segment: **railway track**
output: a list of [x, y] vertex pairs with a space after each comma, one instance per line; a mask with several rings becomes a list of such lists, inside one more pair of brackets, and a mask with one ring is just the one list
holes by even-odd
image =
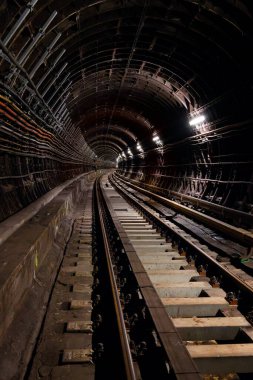
[[[228, 221], [232, 220], [232, 224], [225, 221], [227, 215], [224, 209], [228, 210], [222, 206], [208, 202], [208, 206], [207, 210], [203, 205], [205, 201], [196, 198], [194, 203], [191, 196], [192, 203], [187, 206], [172, 200], [162, 194], [161, 193], [161, 189], [154, 186], [144, 184], [141, 186], [137, 181], [126, 179], [117, 173], [114, 176], [119, 179], [130, 187], [138, 192], [140, 197], [151, 198], [153, 202], [159, 204], [160, 211], [168, 216], [179, 213], [181, 217], [186, 215], [188, 224], [190, 218], [196, 222], [195, 226], [197, 226], [199, 222], [201, 227], [206, 226], [217, 231], [224, 237], [230, 238], [241, 245], [239, 253], [237, 252], [231, 241], [227, 240], [223, 243], [229, 244], [232, 251], [230, 254], [248, 255], [252, 255], [253, 239], [253, 233], [249, 229], [253, 224], [253, 216], [244, 212], [233, 210], [229, 211], [234, 215], [232, 219], [227, 218]], [[219, 208], [219, 219], [212, 217]], [[242, 228], [235, 225], [248, 225], [248, 229]], [[181, 201], [185, 201], [182, 195]], [[200, 208], [201, 212], [195, 208]], [[226, 249], [223, 246], [223, 251]], [[245, 221], [247, 218], [247, 224]]]
[[219, 255], [219, 261], [230, 261], [238, 267], [240, 267], [249, 274], [253, 275], [253, 259], [252, 255], [253, 239], [253, 235], [251, 230], [236, 227], [232, 225], [204, 214], [191, 208], [182, 205], [146, 189], [140, 187], [129, 181], [124, 179], [117, 174], [114, 177], [116, 181], [119, 180], [128, 187], [128, 191], [131, 191], [139, 201], [143, 202], [159, 213], [160, 217], [173, 221], [173, 223], [196, 238], [202, 243], [208, 245], [208, 247], [215, 250]]
[[110, 261], [110, 251], [104, 225], [101, 207], [99, 203], [98, 186], [93, 183], [86, 197], [86, 203], [81, 204], [75, 212], [72, 232], [66, 246], [62, 262], [59, 268], [49, 302], [46, 314], [30, 364], [26, 372], [25, 379], [33, 380], [38, 379], [76, 379], [137, 379], [128, 342], [127, 335], [114, 276], [112, 274], [112, 265]]
[[230, 263], [216, 261], [217, 253], [175, 224], [160, 215], [151, 205], [147, 205], [121, 181], [104, 175], [94, 181], [94, 187], [87, 196], [87, 201], [76, 212], [73, 228], [52, 292], [46, 316], [30, 366], [25, 379], [116, 379], [177, 379], [181, 380], [212, 379], [253, 379], [253, 331], [250, 321], [253, 293], [251, 276], [240, 272]]
[[113, 180], [114, 187], [129, 201], [120, 205], [126, 214], [131, 211], [127, 205], [131, 202], [137, 212], [145, 216], [136, 223], [134, 215], [131, 222], [124, 221], [123, 225], [153, 284], [174, 324], [185, 343], [187, 349], [201, 373], [208, 379], [211, 374], [216, 377], [221, 374], [236, 378], [252, 378], [252, 362], [253, 348], [252, 344], [253, 332], [251, 325], [245, 316], [250, 316], [252, 305], [252, 277], [241, 270], [228, 263], [221, 263], [216, 260], [217, 252], [213, 251], [180, 228], [168, 220], [161, 218], [159, 214], [141, 201], [121, 183], [116, 184]]

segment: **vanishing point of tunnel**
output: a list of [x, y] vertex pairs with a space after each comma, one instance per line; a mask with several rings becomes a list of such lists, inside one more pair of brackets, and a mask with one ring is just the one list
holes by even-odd
[[233, 380], [253, 378], [253, 249], [253, 1], [247, 0], [0, 0], [0, 380], [36, 380], [123, 379]]

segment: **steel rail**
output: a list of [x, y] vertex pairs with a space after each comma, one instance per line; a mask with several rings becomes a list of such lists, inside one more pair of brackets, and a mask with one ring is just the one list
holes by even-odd
[[127, 333], [118, 292], [117, 284], [113, 270], [113, 266], [110, 253], [110, 248], [105, 225], [104, 220], [103, 212], [102, 208], [103, 200], [100, 190], [100, 178], [97, 178], [95, 185], [97, 208], [99, 217], [101, 232], [102, 232], [104, 249], [106, 257], [107, 267], [109, 275], [114, 304], [115, 309], [121, 347], [122, 351], [126, 377], [127, 380], [136, 380], [136, 377], [132, 357], [129, 345]]

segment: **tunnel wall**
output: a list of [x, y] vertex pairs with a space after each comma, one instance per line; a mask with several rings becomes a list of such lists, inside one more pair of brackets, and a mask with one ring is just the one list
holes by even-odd
[[17, 99], [7, 96], [0, 92], [0, 203], [0, 222], [34, 201], [47, 192], [65, 181], [90, 170], [90, 166], [85, 164], [79, 159], [73, 157], [73, 147], [69, 146], [59, 134], [57, 135], [51, 126], [46, 124], [41, 125], [41, 121], [36, 118], [23, 104], [18, 103]]
[[251, 121], [245, 123], [225, 126], [218, 131], [211, 131], [205, 134], [182, 140], [176, 143], [165, 145], [163, 149], [163, 154], [153, 152], [147, 153], [143, 161], [133, 159], [126, 162], [121, 162], [118, 172], [126, 177], [154, 186], [154, 188], [165, 190], [167, 195], [172, 198], [176, 198], [190, 202], [191, 198], [194, 200], [199, 199], [223, 206], [253, 214], [253, 172], [252, 125]]
[[[5, 379], [18, 379], [23, 378], [23, 370], [29, 362], [46, 309], [46, 307], [59, 265], [62, 259], [65, 247], [71, 232], [73, 223], [73, 214], [77, 205], [83, 206], [87, 199], [87, 193], [91, 186], [94, 176], [92, 172], [83, 175], [64, 189], [53, 199], [9, 237], [0, 247], [1, 254], [0, 281], [0, 351], [5, 353], [2, 358], [1, 367]], [[27, 210], [21, 210], [20, 214], [24, 214]]]

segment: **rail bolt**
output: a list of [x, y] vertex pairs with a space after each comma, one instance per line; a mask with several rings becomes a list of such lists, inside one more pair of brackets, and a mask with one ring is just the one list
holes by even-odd
[[195, 264], [195, 260], [194, 259], [191, 255], [187, 257], [187, 262], [190, 264], [194, 265]]
[[147, 350], [147, 343], [145, 341], [141, 341], [139, 345], [137, 347], [138, 356], [142, 356], [145, 355], [145, 354]]
[[101, 324], [102, 322], [102, 316], [99, 314], [97, 314], [94, 320], [94, 329], [98, 328]]
[[95, 294], [97, 295], [94, 297], [93, 305], [96, 306], [98, 305], [101, 299], [101, 296], [99, 294]]
[[95, 265], [92, 272], [92, 276], [95, 277], [98, 273], [98, 267], [99, 266]]
[[97, 286], [99, 286], [100, 282], [97, 277], [96, 279], [95, 277], [92, 287], [92, 289], [96, 289]]
[[98, 261], [98, 257], [97, 256], [93, 256], [92, 260], [92, 264], [95, 265]]
[[215, 276], [212, 276], [210, 280], [210, 283], [213, 288], [219, 288], [220, 286], [220, 284]]
[[198, 272], [200, 276], [206, 276], [206, 271], [204, 267], [202, 266], [204, 265], [199, 265], [197, 269]]
[[130, 321], [131, 326], [133, 326], [138, 322], [139, 318], [137, 313], [135, 313], [131, 316]]
[[124, 269], [122, 265], [120, 265], [119, 267], [118, 265], [117, 272], [119, 274], [124, 271], [122, 270]]
[[95, 356], [97, 359], [102, 357], [104, 353], [104, 344], [102, 343], [98, 343], [95, 350]]
[[238, 299], [234, 293], [235, 292], [228, 292], [226, 296], [226, 300], [228, 301], [230, 305], [238, 305]]

